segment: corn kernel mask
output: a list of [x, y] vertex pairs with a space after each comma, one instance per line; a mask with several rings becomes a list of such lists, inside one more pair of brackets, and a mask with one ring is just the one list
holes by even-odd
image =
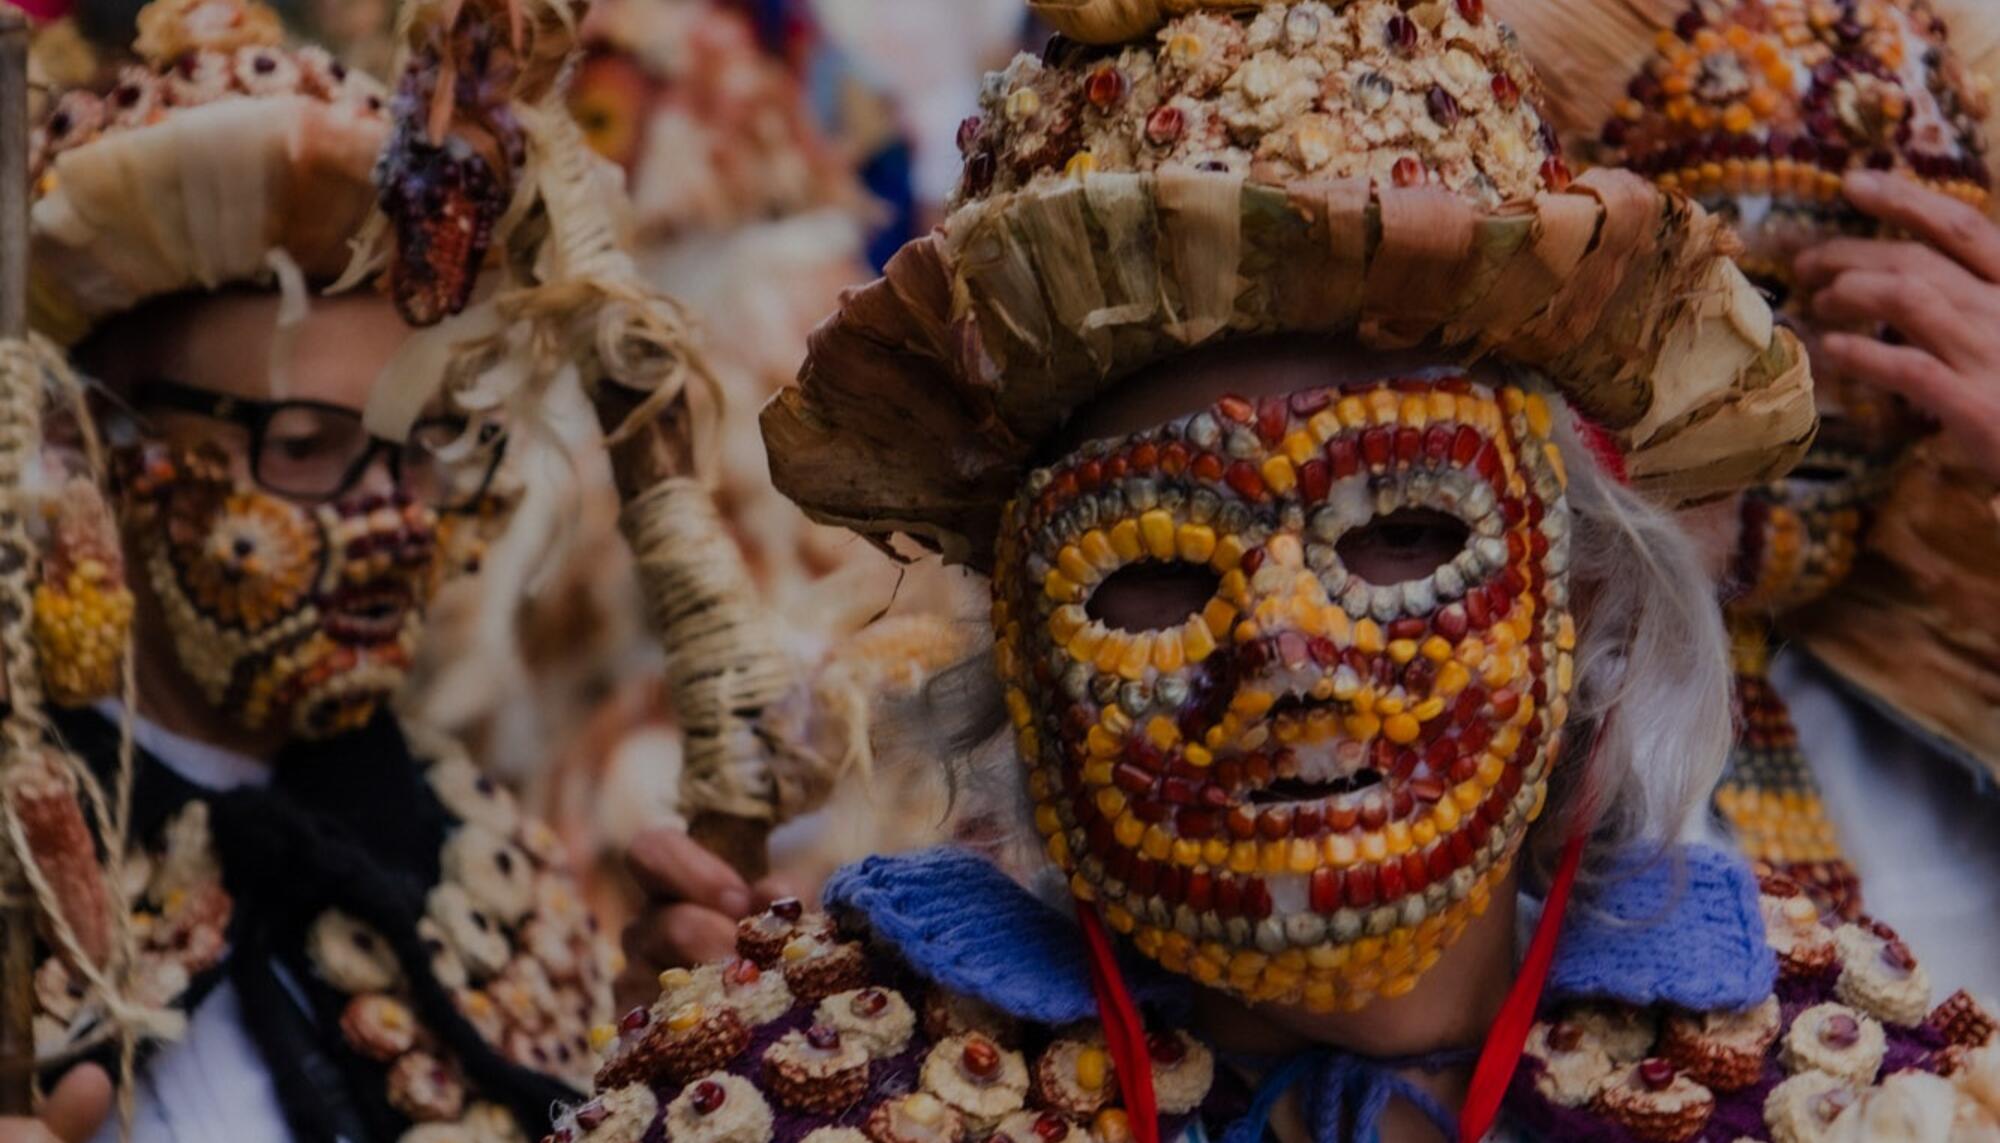
[[[1542, 806], [1567, 711], [1575, 635], [1567, 597], [1570, 515], [1548, 407], [1537, 394], [1448, 376], [1309, 390], [1256, 402], [1227, 396], [1207, 410], [1122, 439], [1093, 442], [1029, 476], [1004, 516], [993, 596], [999, 665], [1041, 837], [1075, 893], [1161, 966], [1248, 999], [1331, 1012], [1407, 992], [1485, 907]], [[1424, 576], [1373, 583], [1344, 562], [1342, 540], [1375, 522], [1413, 511], [1457, 522], [1463, 546]], [[1183, 616], [1145, 627], [1106, 621], [1096, 597], [1120, 577], [1208, 577]]]

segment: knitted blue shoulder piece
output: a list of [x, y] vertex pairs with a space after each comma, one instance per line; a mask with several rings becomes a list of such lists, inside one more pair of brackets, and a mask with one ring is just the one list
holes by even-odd
[[[875, 936], [897, 950], [917, 973], [958, 993], [976, 998], [1019, 1018], [1047, 1024], [1064, 1024], [1098, 1017], [1083, 936], [1069, 917], [1049, 906], [981, 857], [961, 849], [939, 848], [904, 855], [871, 857], [837, 871], [822, 893], [828, 910], [854, 910], [866, 918]], [[1186, 1010], [1187, 986], [1175, 978], [1127, 958], [1122, 965], [1135, 999], [1150, 1008], [1175, 1015]]]
[[1571, 904], [1546, 990], [1552, 998], [1607, 998], [1641, 1006], [1664, 1002], [1697, 1011], [1749, 1008], [1767, 998], [1776, 986], [1776, 961], [1766, 942], [1755, 878], [1741, 858], [1710, 846], [1685, 846], [1661, 852], [1635, 853], [1618, 860], [1599, 891]]

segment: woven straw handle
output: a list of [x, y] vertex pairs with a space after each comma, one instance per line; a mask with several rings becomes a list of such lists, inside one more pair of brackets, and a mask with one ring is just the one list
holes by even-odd
[[[610, 444], [613, 471], [623, 507], [619, 524], [633, 550], [651, 626], [668, 650], [667, 685], [686, 740], [681, 799], [692, 837], [752, 882], [768, 873], [768, 837], [776, 821], [778, 797], [771, 762], [776, 745], [760, 724], [765, 711], [791, 693], [797, 682], [796, 668], [782, 646], [737, 545], [727, 531], [706, 487], [696, 480], [685, 399]], [[616, 384], [602, 383], [594, 394], [597, 413], [608, 434], [627, 424], [640, 395]]]

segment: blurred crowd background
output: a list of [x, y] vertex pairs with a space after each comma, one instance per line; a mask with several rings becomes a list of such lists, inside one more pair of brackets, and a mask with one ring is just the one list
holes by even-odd
[[[980, 75], [1045, 40], [1018, 0], [601, 0], [585, 28], [590, 49], [572, 87], [572, 109], [595, 149], [625, 171], [634, 241], [646, 274], [690, 308], [721, 391], [697, 395], [698, 413], [718, 427], [703, 437], [719, 501], [764, 593], [831, 702], [892, 702], [976, 648], [986, 602], [957, 572], [900, 562], [844, 532], [812, 525], [771, 487], [756, 419], [760, 406], [796, 372], [812, 327], [833, 309], [839, 291], [872, 279], [890, 253], [941, 216], [959, 165], [957, 129], [974, 107]], [[481, 576], [459, 584], [434, 608], [431, 639], [406, 703], [423, 722], [463, 737], [486, 765], [563, 832], [611, 931], [636, 903], [615, 856], [638, 830], [676, 820], [681, 748], [662, 683], [665, 652], [647, 631], [629, 554], [616, 528], [617, 503], [594, 427], [584, 415], [576, 426], [577, 557], [551, 574], [501, 544]], [[856, 756], [828, 805], [774, 838], [774, 862], [806, 882], [846, 860], [941, 832], [950, 794], [937, 770]], [[43, 24], [33, 57], [45, 85], [64, 88], [114, 70], [120, 61], [96, 45], [129, 43], [140, 0], [36, 0]], [[297, 32], [380, 76], [391, 70], [394, 0], [281, 0], [275, 5]]]

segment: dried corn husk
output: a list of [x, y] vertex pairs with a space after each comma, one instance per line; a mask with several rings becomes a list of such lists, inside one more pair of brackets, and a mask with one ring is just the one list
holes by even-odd
[[[1514, 29], [1542, 84], [1545, 110], [1568, 140], [1594, 139], [1600, 126], [1612, 118], [1615, 102], [1625, 95], [1627, 83], [1658, 49], [1656, 38], [1690, 7], [1686, 0], [1491, 0], [1490, 12]], [[1983, 0], [1963, 0], [1978, 5]]]
[[1979, 761], [1989, 776], [2000, 780], [2000, 502], [1994, 485], [1941, 438], [1920, 446], [1901, 471], [1890, 494], [1877, 513], [1867, 545], [1847, 581], [1829, 597], [1786, 621], [1789, 629], [1811, 653], [1860, 688], [1894, 707], [1923, 731]]
[[1160, 27], [1172, 17], [1204, 9], [1222, 11], [1260, 7], [1269, 0], [1030, 0], [1031, 9], [1060, 33], [1081, 42], [1093, 44], [1112, 44], [1136, 39]]
[[163, 294], [259, 278], [265, 273], [269, 252], [282, 249], [310, 278], [332, 278], [348, 261], [347, 241], [373, 207], [372, 167], [385, 135], [385, 122], [354, 107], [330, 104], [302, 96], [226, 100], [178, 111], [145, 129], [112, 134], [56, 157], [49, 176], [54, 183], [32, 207], [31, 320], [37, 329], [66, 345], [79, 339], [97, 321]]
[[972, 204], [892, 261], [884, 280], [860, 291], [815, 336], [798, 384], [767, 407], [763, 420], [776, 485], [816, 518], [880, 538], [904, 532], [960, 561], [988, 568], [1000, 508], [1025, 470], [1032, 448], [1076, 409], [1144, 366], [1202, 343], [1267, 332], [1348, 334], [1375, 348], [1431, 344], [1468, 359], [1491, 355], [1540, 369], [1582, 410], [1620, 435], [1640, 485], [1673, 503], [1709, 498], [1788, 469], [1814, 432], [1810, 380], [1797, 342], [1781, 331], [1731, 262], [1727, 232], [1697, 208], [1623, 172], [1597, 171], [1566, 192], [1489, 213], [1426, 189], [1371, 189], [1363, 179], [1266, 186], [1225, 173], [1102, 174]]

